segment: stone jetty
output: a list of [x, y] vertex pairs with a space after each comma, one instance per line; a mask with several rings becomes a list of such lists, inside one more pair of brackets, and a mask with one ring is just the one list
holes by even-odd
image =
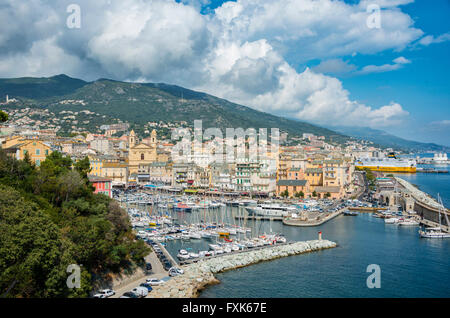
[[342, 209], [335, 212], [327, 214], [325, 217], [321, 217], [319, 220], [313, 219], [309, 219], [303, 220], [300, 218], [295, 218], [287, 217], [283, 219], [283, 224], [293, 226], [308, 227], [319, 226], [343, 213], [346, 209]]
[[313, 240], [309, 241], [298, 242], [277, 246], [270, 246], [266, 248], [230, 255], [225, 255], [206, 260], [202, 260], [196, 263], [183, 266], [184, 274], [174, 277], [161, 286], [155, 286], [153, 290], [148, 297], [161, 298], [193, 298], [198, 296], [199, 292], [207, 286], [220, 283], [214, 276], [214, 274], [266, 261], [284, 257], [336, 247], [336, 243], [326, 240]]

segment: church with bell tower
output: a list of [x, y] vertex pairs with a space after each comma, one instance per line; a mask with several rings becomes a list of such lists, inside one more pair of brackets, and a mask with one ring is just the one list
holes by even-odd
[[128, 151], [129, 158], [128, 156], [129, 174], [137, 173], [140, 166], [148, 165], [154, 162], [158, 161], [158, 155], [157, 148], [158, 142], [156, 129], [152, 131], [150, 137], [142, 139], [142, 142], [139, 142], [138, 138], [132, 129], [128, 137], [129, 153]]

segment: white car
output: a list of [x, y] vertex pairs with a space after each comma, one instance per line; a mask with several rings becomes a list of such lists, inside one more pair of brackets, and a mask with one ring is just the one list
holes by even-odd
[[112, 296], [115, 295], [115, 291], [110, 289], [105, 289], [101, 290], [96, 294], [92, 297], [97, 298], [107, 298]]
[[170, 268], [168, 272], [169, 272], [169, 276], [176, 276], [184, 274], [184, 270], [181, 269], [176, 267], [171, 267], [173, 268]]
[[139, 287], [137, 287], [130, 291], [135, 294], [139, 297], [142, 298], [147, 296], [148, 294], [148, 290], [147, 288], [138, 286]]
[[160, 280], [156, 278], [148, 278], [150, 279], [146, 279], [146, 283], [147, 283], [151, 286], [158, 286], [164, 284], [164, 281]]

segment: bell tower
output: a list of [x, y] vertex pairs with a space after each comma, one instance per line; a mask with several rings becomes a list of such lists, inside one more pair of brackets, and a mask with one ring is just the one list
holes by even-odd
[[131, 130], [131, 131], [128, 137], [128, 147], [131, 148], [135, 146], [136, 144], [136, 136], [134, 130]]
[[150, 143], [152, 147], [156, 147], [157, 143], [157, 134], [156, 130], [153, 130], [151, 133], [151, 141]]

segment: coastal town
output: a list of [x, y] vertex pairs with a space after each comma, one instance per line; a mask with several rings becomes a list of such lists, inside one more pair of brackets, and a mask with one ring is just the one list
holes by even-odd
[[[23, 159], [26, 152], [32, 162], [39, 166], [46, 156], [55, 151], [71, 157], [75, 162], [88, 156], [91, 169], [90, 175], [93, 180], [107, 180], [109, 188], [104, 190], [111, 196], [111, 188], [149, 185], [191, 193], [209, 191], [217, 191], [266, 197], [309, 197], [338, 199], [348, 197], [355, 191], [354, 175], [356, 158], [369, 157], [380, 150], [363, 142], [353, 141], [343, 145], [326, 142], [324, 137], [306, 133], [294, 144], [281, 141], [275, 152], [267, 152], [254, 159], [244, 158], [232, 161], [218, 162], [207, 152], [210, 140], [203, 142], [199, 151], [187, 156], [182, 162], [173, 160], [171, 155], [177, 142], [160, 133], [162, 129], [171, 131], [180, 126], [192, 131], [185, 123], [168, 124], [149, 123], [146, 136], [138, 136], [127, 122], [101, 126], [102, 133], [98, 133], [74, 129], [71, 133], [71, 137], [61, 137], [58, 133], [60, 126], [57, 119], [45, 110], [24, 108], [20, 111], [9, 112], [10, 120], [0, 127], [0, 139], [2, 148], [18, 159]], [[94, 113], [86, 110], [74, 113], [68, 111], [61, 121], [71, 121], [71, 126], [76, 125], [82, 120], [78, 117]], [[40, 120], [32, 119], [39, 115]]]
[[[448, 211], [439, 203], [407, 182], [390, 174], [397, 172], [416, 172], [416, 164], [413, 159], [396, 159], [392, 149], [381, 149], [364, 140], [353, 140], [340, 144], [311, 133], [304, 133], [302, 137], [291, 140], [283, 131], [279, 138], [273, 139], [255, 156], [251, 154], [252, 135], [236, 137], [231, 158], [225, 154], [218, 157], [212, 144], [230, 144], [225, 138], [207, 139], [199, 143], [195, 140], [182, 141], [166, 137], [176, 130], [191, 133], [195, 131], [184, 122], [172, 124], [149, 122], [143, 136], [138, 136], [128, 123], [121, 122], [97, 127], [96, 131], [73, 129], [68, 138], [59, 134], [58, 119], [44, 110], [26, 108], [8, 113], [10, 119], [0, 127], [1, 148], [12, 158], [31, 161], [38, 168], [54, 151], [71, 158], [74, 163], [87, 160], [89, 164], [88, 177], [96, 192], [117, 200], [127, 212], [137, 238], [146, 241], [154, 250], [146, 259], [148, 270], [142, 270], [113, 284], [96, 286], [103, 291], [95, 297], [173, 297], [197, 297], [200, 290], [216, 282], [215, 273], [253, 264], [261, 261], [337, 246], [334, 242], [323, 240], [320, 231], [318, 240], [305, 242], [288, 241], [282, 233], [272, 233], [271, 222], [281, 221], [285, 226], [313, 227], [321, 225], [342, 214], [351, 216], [363, 212], [371, 212], [376, 217], [384, 219], [386, 224], [396, 224], [403, 226], [428, 226], [431, 230], [420, 232], [422, 237], [448, 237]], [[98, 114], [86, 110], [78, 112], [63, 111], [63, 121], [71, 121], [71, 127], [76, 128], [81, 116]], [[195, 251], [185, 245], [169, 252], [165, 245], [178, 241], [187, 243], [200, 240], [206, 249]], [[251, 220], [258, 222], [268, 221], [263, 230], [248, 226]], [[235, 157], [239, 145], [244, 145], [244, 156]], [[180, 217], [180, 213], [195, 212], [188, 218]], [[8, 96], [5, 103], [12, 103]], [[112, 287], [119, 291], [112, 294]], [[140, 281], [140, 285], [129, 292]]]

